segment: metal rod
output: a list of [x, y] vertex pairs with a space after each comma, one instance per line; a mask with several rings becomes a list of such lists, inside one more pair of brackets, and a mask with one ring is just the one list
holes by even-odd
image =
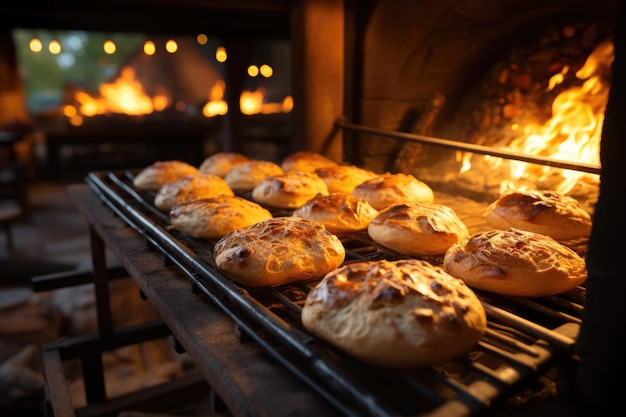
[[504, 149], [485, 146], [450, 140], [414, 134], [392, 131], [350, 123], [344, 119], [341, 118], [336, 120], [335, 125], [340, 128], [358, 132], [388, 137], [405, 141], [422, 143], [445, 148], [498, 157], [542, 165], [600, 175], [601, 171], [601, 166], [595, 164], [591, 164], [578, 162], [570, 162], [542, 156], [530, 156], [517, 152]]

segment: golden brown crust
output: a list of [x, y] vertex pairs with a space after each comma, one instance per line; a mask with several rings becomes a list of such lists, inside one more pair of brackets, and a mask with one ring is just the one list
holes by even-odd
[[371, 179], [377, 176], [378, 174], [368, 170], [352, 165], [333, 165], [335, 166], [330, 166], [318, 168], [315, 171], [320, 178], [327, 184], [329, 193], [340, 192], [348, 194], [352, 193], [355, 187], [367, 180]]
[[320, 277], [339, 266], [345, 258], [345, 249], [337, 237], [326, 230], [321, 224], [293, 217], [281, 217], [267, 220], [245, 228], [233, 231], [218, 241], [214, 248], [216, 267], [234, 280], [242, 284], [253, 287], [273, 286]]
[[311, 333], [364, 361], [384, 367], [405, 368], [424, 366], [451, 359], [471, 349], [482, 337], [486, 329], [486, 317], [484, 309], [474, 293], [461, 281], [451, 276], [441, 268], [419, 260], [411, 259], [391, 262], [386, 260], [352, 263], [332, 271], [309, 293], [302, 311], [302, 322]]
[[237, 192], [247, 192], [251, 191], [266, 177], [278, 175], [282, 175], [284, 172], [279, 165], [271, 161], [259, 160], [251, 160], [249, 161], [235, 166], [228, 172], [224, 178], [230, 187]]
[[258, 203], [278, 208], [294, 209], [299, 207], [318, 194], [328, 195], [328, 189], [325, 182], [314, 173], [310, 172], [293, 171], [289, 171], [281, 175], [267, 177], [260, 181], [258, 185], [252, 190], [252, 199]]
[[198, 200], [174, 206], [169, 214], [170, 220], [173, 227], [181, 232], [193, 237], [213, 239], [218, 239], [235, 230], [243, 228], [272, 218], [272, 214], [266, 209], [256, 203], [237, 196], [220, 195], [215, 197]]
[[419, 202], [423, 202], [430, 203], [434, 201], [434, 193], [430, 187], [410, 174], [396, 173], [398, 174], [386, 173], [361, 183], [353, 190], [352, 194], [357, 197], [362, 198], [369, 202], [376, 210], [381, 210], [393, 204]]
[[581, 207], [576, 199], [551, 191], [529, 191], [512, 191], [504, 194], [490, 205], [485, 214], [486, 221], [492, 226], [499, 229], [515, 228], [530, 231], [547, 235], [557, 240], [566, 240], [587, 237], [591, 234], [592, 221], [590, 214]]
[[414, 256], [440, 255], [445, 253], [447, 249], [455, 243], [468, 237], [469, 232], [466, 226], [451, 208], [442, 204], [428, 203], [414, 203], [410, 204], [399, 204], [388, 207], [380, 212], [378, 216], [371, 221], [368, 227], [368, 234], [376, 242], [383, 246], [402, 254]]
[[195, 167], [187, 163], [176, 160], [169, 160], [167, 161], [158, 161], [140, 171], [133, 180], [134, 187], [140, 190], [149, 190], [158, 191], [161, 186], [184, 176], [198, 174], [199, 170]]
[[200, 173], [220, 176], [223, 177], [235, 166], [249, 161], [249, 158], [242, 154], [234, 152], [218, 152], [206, 158], [202, 163], [199, 168]]
[[536, 297], [560, 294], [586, 282], [587, 275], [585, 260], [572, 250], [546, 235], [515, 229], [509, 229], [504, 231], [496, 230], [475, 233], [467, 239], [452, 246], [445, 254], [443, 266], [451, 274], [461, 279], [471, 287], [507, 295]]
[[175, 205], [184, 203], [203, 198], [213, 197], [219, 195], [227, 195], [231, 196], [235, 194], [230, 188], [223, 178], [214, 175], [202, 174], [196, 174], [183, 177], [169, 183], [164, 184], [156, 193], [154, 203], [157, 208], [163, 211], [169, 212]]
[[294, 211], [292, 216], [302, 218], [323, 224], [329, 232], [336, 234], [343, 234], [365, 230], [370, 222], [379, 213], [368, 202], [348, 194], [340, 193], [331, 193], [328, 195], [319, 194], [308, 201]]
[[281, 163], [281, 167], [285, 172], [292, 171], [314, 172], [317, 168], [337, 165], [337, 163], [324, 155], [318, 153], [306, 151], [299, 151], [286, 156]]

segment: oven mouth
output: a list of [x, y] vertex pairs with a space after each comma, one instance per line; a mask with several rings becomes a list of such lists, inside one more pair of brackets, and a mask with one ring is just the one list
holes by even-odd
[[[581, 286], [557, 296], [534, 298], [504, 296], [475, 290], [487, 314], [489, 328], [484, 338], [470, 351], [452, 360], [426, 367], [407, 370], [386, 369], [365, 364], [343, 353], [309, 334], [302, 325], [299, 315], [306, 296], [320, 279], [268, 288], [249, 288], [235, 283], [216, 269], [212, 251], [215, 241], [191, 238], [169, 227], [169, 217], [154, 206], [154, 191], [136, 191], [132, 185], [135, 171], [115, 171], [90, 172], [84, 180], [106, 205], [146, 240], [149, 247], [162, 254], [165, 265], [175, 265], [189, 280], [190, 290], [205, 297], [233, 320], [242, 342], [255, 342], [276, 360], [346, 415], [363, 416], [440, 415], [477, 415], [483, 413], [496, 402], [505, 399], [526, 383], [537, 378], [564, 358], [571, 357], [580, 325], [586, 288]], [[347, 253], [345, 262], [400, 259], [399, 255], [382, 248], [361, 232], [340, 237]], [[459, 212], [460, 217], [476, 215], [485, 204], [439, 193], [440, 198]], [[434, 265], [441, 264], [442, 257], [423, 258]], [[586, 250], [585, 241], [580, 243], [580, 250]], [[288, 214], [280, 210], [275, 216]], [[355, 127], [346, 122], [344, 128]]]

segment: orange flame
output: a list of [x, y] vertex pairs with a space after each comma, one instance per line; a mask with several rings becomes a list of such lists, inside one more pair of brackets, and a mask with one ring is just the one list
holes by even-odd
[[[614, 44], [610, 41], [605, 41], [590, 54], [582, 68], [576, 74], [577, 78], [584, 81], [581, 86], [569, 88], [558, 95], [552, 105], [552, 117], [544, 125], [528, 124], [523, 130], [523, 135], [515, 139], [505, 148], [524, 154], [550, 157], [558, 160], [582, 162], [600, 165], [599, 153], [601, 136], [605, 110], [610, 86], [607, 81], [614, 55]], [[569, 192], [583, 176], [590, 181], [598, 182], [598, 175], [569, 170], [563, 170], [517, 161], [510, 161], [510, 179], [501, 183], [501, 190], [520, 188], [519, 184], [527, 179], [533, 182], [542, 181], [549, 176], [560, 175], [560, 179], [555, 186], [555, 190], [564, 193]], [[549, 82], [548, 90], [552, 89], [562, 81], [569, 68], [565, 66], [562, 71], [554, 75]], [[468, 155], [461, 155], [462, 171], [467, 171], [470, 165]], [[485, 160], [493, 166], [501, 164], [503, 159], [486, 156]]]

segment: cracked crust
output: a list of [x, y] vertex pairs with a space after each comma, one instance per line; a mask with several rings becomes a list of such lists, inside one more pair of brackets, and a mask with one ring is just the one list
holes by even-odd
[[161, 186], [165, 184], [176, 180], [184, 176], [198, 174], [199, 170], [195, 167], [187, 163], [176, 160], [170, 160], [168, 161], [158, 161], [153, 164], [146, 167], [135, 176], [133, 183], [134, 187], [140, 190], [149, 190], [158, 191]]
[[341, 264], [345, 257], [345, 250], [339, 239], [325, 229], [323, 225], [303, 219], [288, 217], [281, 217], [267, 220], [245, 228], [233, 231], [218, 241], [214, 248], [214, 255], [217, 268], [234, 280], [245, 285], [255, 287], [273, 286], [321, 277]]
[[420, 202], [430, 203], [434, 201], [434, 194], [431, 188], [423, 182], [419, 180], [412, 175], [399, 173], [395, 174], [385, 173], [364, 182], [353, 189], [352, 195], [367, 200], [376, 210], [381, 210], [393, 204]]
[[309, 293], [302, 311], [302, 322], [311, 333], [364, 361], [384, 367], [405, 368], [424, 366], [451, 359], [471, 349], [482, 337], [486, 329], [486, 317], [484, 309], [472, 290], [442, 269], [420, 260], [411, 259], [396, 261], [373, 261], [348, 264], [330, 273]]
[[447, 249], [455, 243], [468, 237], [469, 232], [466, 226], [451, 208], [444, 205], [432, 203], [414, 203], [410, 204], [400, 204], [389, 207], [380, 212], [378, 216], [372, 220], [368, 227], [368, 234], [376, 242], [383, 246], [405, 255], [414, 256], [440, 255], [445, 253]]
[[558, 240], [566, 240], [590, 236], [592, 224], [591, 215], [582, 208], [574, 198], [550, 191], [533, 191], [529, 190], [509, 192], [503, 195], [489, 206], [485, 214], [485, 220], [493, 227], [504, 230], [514, 228], [544, 234]]
[[536, 297], [560, 294], [584, 283], [587, 277], [585, 261], [574, 251], [545, 235], [514, 229], [503, 231], [496, 230], [476, 233], [467, 239], [452, 246], [445, 254], [443, 266], [451, 274], [461, 279], [470, 287], [507, 295]]

